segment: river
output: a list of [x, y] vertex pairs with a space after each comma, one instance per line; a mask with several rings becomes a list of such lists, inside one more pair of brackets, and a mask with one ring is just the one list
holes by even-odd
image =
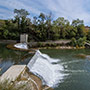
[[[52, 58], [60, 60], [58, 63], [58, 64], [62, 65], [64, 69], [60, 72], [65, 75], [63, 78], [64, 79], [61, 79], [59, 83], [55, 88], [54, 90], [90, 90], [90, 58], [82, 58], [77, 56], [80, 54], [90, 55], [90, 51], [89, 49], [75, 50], [63, 50], [57, 49], [59, 50], [53, 49], [41, 49], [43, 50], [39, 50], [43, 53], [47, 54]], [[28, 57], [25, 56], [27, 56], [27, 52], [23, 52], [12, 50], [6, 48], [6, 45], [2, 44], [0, 44], [0, 68], [2, 68], [2, 70], [1, 74], [7, 70], [8, 68], [14, 64], [28, 64], [29, 60], [31, 59], [32, 55]]]
[[1, 74], [3, 74], [10, 66], [18, 64], [28, 64], [29, 60], [31, 59], [32, 55], [31, 55], [26, 52], [19, 51], [15, 50], [13, 50], [6, 48], [6, 44], [0, 44], [0, 68], [2, 69], [0, 73]]
[[50, 50], [42, 50], [40, 51], [49, 55], [49, 56], [56, 59], [60, 59], [59, 65], [60, 63], [60, 65], [62, 64], [64, 68], [64, 71], [61, 72], [67, 75], [61, 80], [61, 81], [58, 86], [58, 87], [55, 88], [55, 90], [90, 90], [90, 58], [85, 58], [77, 57], [77, 55], [81, 54], [90, 55], [90, 51], [89, 49], [75, 50], [57, 50], [54, 49]]

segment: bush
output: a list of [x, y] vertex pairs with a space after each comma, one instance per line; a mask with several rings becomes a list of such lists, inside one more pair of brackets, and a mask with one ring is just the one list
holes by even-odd
[[58, 40], [60, 36], [59, 34], [54, 34], [53, 36], [53, 40]]
[[82, 47], [85, 45], [86, 37], [82, 37], [84, 38], [80, 38], [77, 40], [74, 38], [72, 38], [71, 42], [72, 46], [73, 46], [77, 47], [75, 46]]
[[77, 44], [80, 48], [81, 47], [85, 45], [86, 37], [82, 37], [84, 38], [80, 38], [77, 40]]
[[77, 42], [75, 38], [72, 38], [71, 40], [71, 44], [72, 46], [76, 46]]
[[42, 47], [42, 43], [40, 42], [38, 42], [37, 45], [38, 47]]
[[54, 43], [50, 45], [53, 47], [56, 47], [57, 45], [58, 44]]
[[45, 47], [46, 46], [47, 47], [51, 47], [53, 45], [50, 43], [46, 43]]

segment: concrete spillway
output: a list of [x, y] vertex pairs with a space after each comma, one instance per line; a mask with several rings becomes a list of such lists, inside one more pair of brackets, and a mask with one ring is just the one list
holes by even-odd
[[62, 65], [57, 64], [58, 60], [59, 61], [61, 60], [54, 59], [49, 57], [48, 55], [44, 54], [43, 54], [38, 50], [31, 60], [30, 61], [27, 66], [29, 68], [30, 72], [34, 73], [36, 75], [40, 78], [42, 79], [43, 85], [46, 85], [50, 87], [54, 87], [59, 83], [62, 78], [63, 80], [64, 74], [60, 72], [64, 70], [62, 69], [64, 69]]
[[10, 80], [11, 81], [15, 81], [24, 70], [25, 70], [26, 66], [27, 65], [14, 65], [12, 66], [0, 77], [0, 81]]

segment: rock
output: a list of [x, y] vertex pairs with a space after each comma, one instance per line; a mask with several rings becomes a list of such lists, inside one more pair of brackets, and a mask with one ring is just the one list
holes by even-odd
[[76, 57], [82, 58], [86, 58], [86, 55], [84, 54], [79, 54], [75, 56], [78, 56]]
[[85, 58], [90, 59], [90, 55], [81, 54], [77, 54], [79, 55], [75, 55], [80, 58], [85, 59]]

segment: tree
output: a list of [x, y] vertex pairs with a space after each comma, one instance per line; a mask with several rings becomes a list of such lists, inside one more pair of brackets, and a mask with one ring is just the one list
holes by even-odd
[[87, 35], [87, 40], [89, 40], [90, 42], [90, 29]]
[[5, 39], [18, 39], [19, 37], [18, 28], [17, 30], [17, 25], [15, 23], [14, 24], [12, 20], [6, 20], [5, 23], [2, 28], [2, 37]]
[[75, 28], [77, 29], [76, 35], [76, 39], [82, 38], [86, 36], [84, 23], [83, 20], [82, 20], [76, 19], [78, 20], [73, 20], [71, 25]]
[[81, 47], [85, 45], [86, 37], [82, 37], [84, 38], [80, 38], [77, 40], [77, 44], [80, 48]]
[[52, 27], [52, 21], [51, 23], [52, 19], [52, 13], [48, 13], [50, 14], [46, 15], [46, 21], [47, 33], [47, 38], [49, 41], [52, 37], [52, 32], [53, 34]]
[[80, 25], [78, 26], [77, 27], [77, 33], [76, 37], [77, 39], [81, 37], [81, 38], [86, 37], [86, 33], [84, 32], [85, 30], [85, 26], [84, 25]]
[[15, 9], [14, 10], [15, 15], [16, 13], [15, 20], [16, 21], [18, 25], [18, 29], [20, 32], [21, 34], [23, 32], [26, 26], [27, 19], [25, 18], [29, 15], [28, 11], [27, 11], [24, 9], [19, 9], [21, 10]]
[[37, 32], [37, 36], [40, 40], [41, 41], [46, 41], [47, 39], [47, 37], [46, 32], [47, 34], [46, 29], [45, 23], [46, 19], [46, 15], [44, 13], [40, 13], [39, 18], [38, 16], [38, 21]]
[[33, 18], [33, 24], [36, 25], [37, 25], [37, 17], [35, 15]]
[[54, 21], [53, 20], [53, 25], [57, 27], [58, 27], [58, 31], [60, 35], [60, 38], [65, 38], [67, 34], [67, 28], [65, 28], [69, 25], [69, 21], [64, 19], [63, 17], [59, 17], [59, 18]]
[[73, 37], [71, 40], [71, 44], [72, 46], [76, 46], [77, 44], [77, 42], [75, 38]]
[[40, 18], [39, 22], [40, 24], [44, 24], [44, 22], [46, 18], [44, 13], [40, 13], [39, 18]]
[[84, 25], [84, 24], [83, 20], [76, 19], [78, 20], [73, 20], [71, 25], [75, 27], [80, 25]]
[[67, 28], [67, 33], [66, 38], [69, 39], [73, 38], [74, 37], [75, 38], [76, 37], [77, 29], [77, 28], [70, 25], [69, 26], [65, 28]]

